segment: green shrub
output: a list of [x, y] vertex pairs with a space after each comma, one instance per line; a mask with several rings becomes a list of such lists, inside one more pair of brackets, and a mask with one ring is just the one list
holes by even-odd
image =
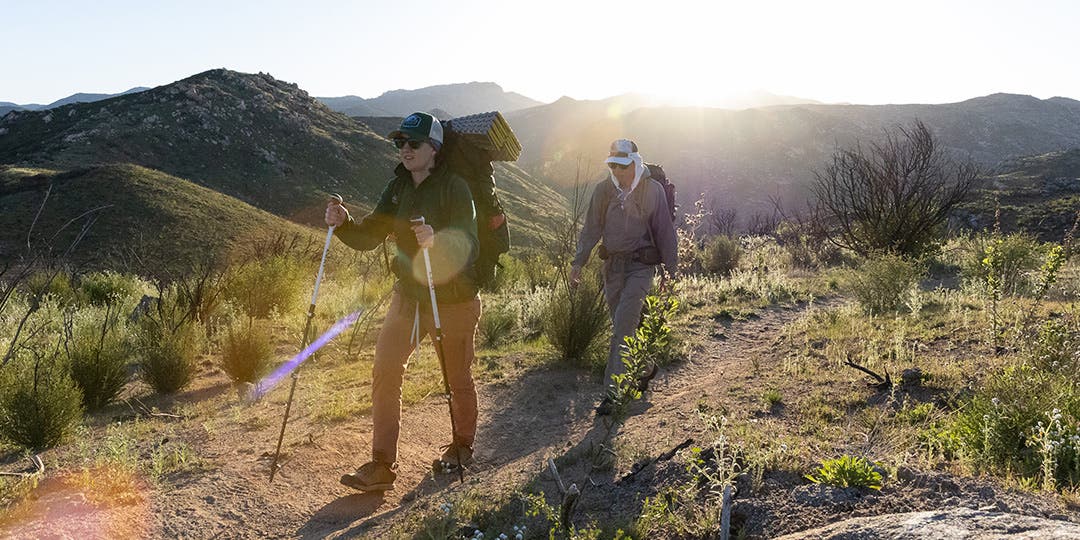
[[511, 340], [517, 330], [518, 314], [513, 311], [511, 306], [502, 304], [485, 310], [479, 322], [478, 331], [483, 347], [496, 347]]
[[[73, 380], [82, 392], [84, 406], [90, 411], [100, 410], [113, 401], [123, 389], [127, 381], [127, 365], [133, 351], [127, 335], [126, 328], [120, 321], [111, 317], [107, 311], [89, 310], [74, 327], [67, 350]], [[104, 320], [94, 320], [100, 315]]]
[[708, 240], [704, 248], [703, 261], [704, 271], [719, 275], [728, 275], [738, 266], [742, 251], [739, 241], [724, 235], [718, 235]]
[[108, 304], [120, 305], [140, 294], [140, 286], [136, 278], [111, 271], [89, 273], [79, 279], [78, 297], [84, 305], [102, 306]]
[[921, 264], [893, 254], [887, 254], [877, 258], [866, 260], [851, 276], [850, 284], [854, 295], [864, 310], [870, 313], [881, 313], [899, 310], [904, 304], [910, 291], [917, 286], [925, 271]]
[[253, 384], [269, 371], [271, 364], [271, 356], [273, 351], [270, 332], [264, 324], [241, 324], [231, 326], [223, 339], [221, 355], [221, 367], [234, 383], [248, 382]]
[[964, 254], [960, 266], [962, 278], [969, 283], [974, 283], [981, 288], [991, 283], [1004, 296], [1015, 296], [1029, 293], [1033, 285], [1032, 275], [1040, 266], [1043, 248], [1035, 238], [1025, 233], [1016, 233], [1003, 236], [999, 233], [989, 233], [975, 236], [962, 243]]
[[824, 460], [819, 468], [812, 474], [805, 477], [812, 482], [840, 487], [848, 487], [865, 488], [877, 490], [881, 490], [883, 479], [881, 473], [876, 470], [874, 464], [863, 458], [844, 455], [839, 458]]
[[544, 334], [563, 360], [574, 365], [598, 368], [603, 366], [607, 349], [605, 335], [609, 322], [601, 284], [595, 274], [585, 271], [581, 283], [575, 291], [568, 292], [565, 286], [559, 286], [550, 296], [544, 314]]
[[75, 293], [72, 288], [69, 274], [49, 269], [35, 272], [26, 278], [21, 284], [23, 289], [30, 297], [37, 298], [52, 296], [59, 304], [65, 304], [75, 297]]
[[944, 425], [933, 428], [924, 437], [926, 445], [948, 457], [962, 459], [978, 471], [1014, 474], [1033, 479], [1041, 478], [1045, 486], [1080, 485], [1080, 396], [1075, 377], [1041, 369], [1027, 362], [1008, 366], [990, 376]]
[[1043, 324], [1037, 336], [1033, 339], [1031, 355], [1033, 363], [1040, 369], [1076, 379], [1080, 379], [1080, 322], [1073, 315], [1064, 317], [1046, 320]]
[[81, 421], [83, 414], [81, 393], [68, 373], [66, 367], [56, 359], [44, 360], [39, 358], [35, 363], [24, 359], [18, 364], [10, 364], [4, 368], [16, 371], [9, 375], [0, 391], [0, 436], [22, 447], [33, 450], [40, 450], [56, 446], [70, 436]]
[[278, 255], [266, 259], [253, 261], [236, 267], [231, 270], [226, 288], [226, 297], [242, 308], [250, 318], [267, 318], [273, 310], [284, 313], [296, 307], [301, 293], [308, 284], [306, 264], [301, 260], [285, 255]]
[[157, 392], [164, 394], [175, 393], [188, 385], [194, 377], [196, 366], [196, 354], [199, 349], [195, 324], [187, 322], [174, 328], [147, 319], [140, 325], [137, 350], [139, 371], [144, 381]]

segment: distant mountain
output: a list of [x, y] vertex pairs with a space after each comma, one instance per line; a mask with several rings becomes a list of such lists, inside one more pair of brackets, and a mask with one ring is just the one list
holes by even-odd
[[1002, 230], [1008, 232], [1022, 230], [1034, 234], [1044, 241], [1061, 242], [1080, 211], [1080, 147], [1069, 150], [1019, 158], [1005, 162], [991, 174], [981, 180], [973, 197], [958, 212], [961, 224], [978, 229], [993, 227], [995, 212], [999, 207]]
[[12, 110], [40, 110], [49, 109], [72, 103], [89, 103], [103, 100], [118, 96], [144, 91], [150, 89], [146, 87], [135, 87], [124, 92], [116, 94], [102, 94], [78, 93], [61, 99], [47, 105], [35, 104], [17, 104], [9, 102], [0, 102], [0, 118]]
[[354, 96], [316, 98], [332, 109], [350, 116], [391, 116], [402, 117], [416, 111], [430, 111], [437, 108], [443, 110], [450, 117], [459, 116], [495, 110], [505, 113], [542, 104], [540, 102], [516, 93], [504, 91], [499, 85], [489, 82], [471, 82], [471, 83], [440, 85], [411, 90], [394, 90], [386, 92], [376, 98], [366, 99]]
[[[130, 164], [114, 164], [64, 171], [0, 167], [0, 258], [13, 261], [26, 250], [26, 235], [35, 221], [33, 240], [35, 244], [57, 232], [67, 221], [92, 209], [109, 205], [97, 214], [97, 220], [69, 258], [74, 263], [99, 268], [126, 266], [136, 257], [158, 269], [187, 267], [194, 261], [207, 260], [215, 255], [250, 256], [253, 247], [278, 237], [312, 239], [319, 244], [318, 233], [222, 194], [174, 176]], [[77, 227], [70, 227], [55, 241], [59, 249], [65, 248], [77, 232]], [[39, 216], [38, 211], [44, 199], [46, 203]]]
[[970, 157], [987, 169], [1006, 159], [1080, 147], [1080, 102], [1064, 98], [1041, 100], [1028, 96], [997, 94], [958, 103], [937, 105], [787, 105], [739, 110], [680, 107], [637, 107], [623, 100], [578, 101], [567, 98], [548, 104], [507, 114], [525, 148], [519, 164], [525, 169], [566, 186], [578, 177], [591, 180], [604, 175], [602, 160], [612, 139], [623, 137], [635, 139], [646, 159], [663, 164], [668, 174], [678, 185], [680, 204], [687, 209], [702, 191], [725, 207], [738, 207], [743, 216], [771, 209], [767, 198], [778, 193], [793, 207], [800, 206], [815, 171], [823, 166], [836, 147], [881, 140], [882, 130], [922, 119], [946, 150], [960, 157]]
[[[371, 208], [397, 163], [396, 151], [384, 135], [351, 118], [331, 110], [296, 86], [265, 74], [251, 75], [221, 69], [205, 72], [168, 85], [98, 103], [77, 103], [43, 111], [16, 111], [0, 119], [0, 164], [63, 170], [113, 163], [130, 163], [191, 181], [287, 219], [321, 226], [322, 211], [329, 193], [340, 193], [352, 208]], [[517, 245], [537, 244], [548, 233], [564, 199], [543, 182], [514, 166], [498, 166], [495, 178], [512, 215], [532, 216], [532, 220], [515, 228]]]
[[91, 103], [119, 96], [131, 94], [149, 90], [149, 87], [136, 87], [117, 94], [81, 93], [77, 93], [67, 97], [63, 98], [43, 107], [43, 109], [50, 109], [73, 103]]

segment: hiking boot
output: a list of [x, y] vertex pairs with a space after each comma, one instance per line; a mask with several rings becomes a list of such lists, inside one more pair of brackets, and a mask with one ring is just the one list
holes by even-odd
[[462, 467], [466, 467], [472, 462], [473, 452], [471, 447], [456, 442], [443, 446], [444, 451], [439, 459], [435, 461], [433, 468], [437, 471], [447, 472], [456, 470]]
[[614, 400], [609, 396], [605, 396], [595, 410], [597, 416], [608, 416], [612, 414], [614, 407]]
[[658, 374], [658, 368], [654, 363], [648, 372], [638, 377], [636, 381], [637, 390], [643, 393], [647, 391], [651, 380]]
[[382, 462], [372, 461], [361, 466], [356, 472], [343, 475], [339, 481], [344, 485], [362, 491], [385, 491], [394, 489], [394, 484], [397, 475], [394, 471], [394, 466]]

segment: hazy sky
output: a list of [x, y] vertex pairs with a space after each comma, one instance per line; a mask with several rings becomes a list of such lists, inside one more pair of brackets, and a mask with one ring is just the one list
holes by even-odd
[[588, 0], [496, 1], [450, 0], [353, 1], [105, 0], [94, 1], [0, 0], [0, 43], [4, 44], [0, 72], [0, 101], [48, 103], [76, 92], [114, 93], [133, 87], [165, 84], [208, 69], [222, 67], [245, 72], [267, 72], [319, 96], [357, 95], [372, 98], [387, 90], [472, 81], [495, 81], [507, 89], [547, 102], [563, 95], [588, 100], [633, 91], [701, 101], [756, 89], [832, 102], [878, 103], [951, 102], [996, 92], [1080, 98], [1080, 3], [1074, 0], [952, 1], [945, 0], [659, 1], [592, 2]]

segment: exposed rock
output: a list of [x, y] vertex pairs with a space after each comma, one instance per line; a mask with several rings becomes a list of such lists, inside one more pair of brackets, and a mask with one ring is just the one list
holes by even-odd
[[993, 511], [973, 510], [965, 507], [951, 510], [917, 512], [856, 518], [818, 528], [778, 537], [783, 540], [822, 539], [868, 540], [901, 538], [918, 540], [963, 539], [1080, 539], [1080, 525], [1068, 522]]

